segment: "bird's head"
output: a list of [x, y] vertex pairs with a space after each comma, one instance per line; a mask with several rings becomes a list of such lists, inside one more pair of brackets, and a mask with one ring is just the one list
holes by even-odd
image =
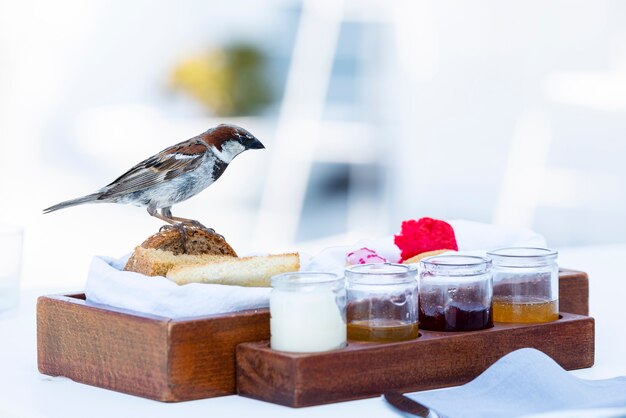
[[210, 129], [200, 136], [207, 143], [221, 160], [228, 163], [236, 156], [242, 152], [251, 149], [264, 149], [264, 146], [256, 137], [246, 130], [238, 126], [229, 124], [221, 124], [216, 127]]

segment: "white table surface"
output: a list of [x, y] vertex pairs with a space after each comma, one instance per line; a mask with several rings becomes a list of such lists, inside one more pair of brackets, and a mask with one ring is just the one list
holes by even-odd
[[[23, 291], [20, 305], [17, 310], [0, 318], [0, 334], [2, 338], [0, 345], [0, 417], [42, 417], [83, 418], [144, 416], [154, 418], [183, 416], [187, 418], [200, 417], [293, 417], [390, 417], [399, 416], [380, 398], [375, 398], [300, 409], [293, 409], [237, 396], [231, 396], [172, 404], [162, 403], [77, 383], [65, 378], [53, 378], [40, 374], [37, 369], [36, 356], [35, 305], [37, 295], [77, 289], [42, 289]], [[596, 321], [596, 362], [593, 368], [570, 372], [579, 377], [593, 379], [603, 379], [626, 374], [626, 325], [624, 321], [626, 305], [626, 278], [622, 272], [626, 256], [626, 244], [617, 246], [572, 248], [560, 250], [560, 265], [589, 272], [590, 279], [590, 310]]]

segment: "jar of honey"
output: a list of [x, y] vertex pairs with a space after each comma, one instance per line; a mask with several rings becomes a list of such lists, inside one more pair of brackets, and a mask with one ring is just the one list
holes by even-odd
[[374, 264], [365, 264], [348, 267], [345, 271], [347, 302], [347, 318], [348, 340], [387, 342], [402, 341], [417, 338], [419, 334], [417, 315], [418, 291], [417, 273], [415, 269], [407, 265], [388, 263], [378, 263]]
[[487, 253], [493, 264], [493, 286], [494, 320], [498, 322], [517, 323], [539, 323], [555, 321], [559, 318], [558, 288], [559, 272], [557, 261], [558, 253], [554, 250], [544, 248], [515, 247], [492, 250]]
[[458, 255], [454, 254], [429, 257], [420, 261], [420, 272], [419, 323], [421, 328], [434, 331], [468, 331], [489, 328], [493, 326], [492, 306], [492, 288], [491, 261], [482, 257]]

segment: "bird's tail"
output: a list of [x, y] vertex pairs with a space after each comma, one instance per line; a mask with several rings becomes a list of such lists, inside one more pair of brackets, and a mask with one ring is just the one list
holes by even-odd
[[102, 195], [98, 192], [99, 193], [95, 193], [81, 197], [59, 203], [43, 210], [44, 214], [52, 212], [61, 209], [82, 204], [92, 202], [98, 199]]

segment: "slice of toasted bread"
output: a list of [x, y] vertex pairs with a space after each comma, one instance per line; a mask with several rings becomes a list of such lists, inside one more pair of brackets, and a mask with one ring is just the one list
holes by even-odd
[[180, 230], [173, 228], [165, 229], [149, 237], [135, 250], [125, 266], [125, 271], [132, 271], [151, 276], [165, 276], [168, 270], [176, 265], [208, 262], [217, 256], [224, 256], [237, 257], [236, 253], [223, 237], [200, 228], [187, 227], [185, 246], [181, 238]]
[[189, 283], [209, 283], [259, 287], [269, 287], [271, 277], [277, 274], [298, 271], [300, 266], [299, 253], [288, 253], [275, 255], [246, 257], [240, 258], [221, 258], [217, 260], [212, 260], [203, 264], [187, 265], [180, 265], [172, 267], [165, 277], [181, 285]]
[[125, 270], [140, 273], [149, 276], [165, 276], [170, 269], [176, 266], [211, 262], [223, 259], [236, 258], [228, 256], [211, 254], [175, 254], [171, 251], [165, 251], [160, 249], [146, 248], [138, 245], [125, 266]]

